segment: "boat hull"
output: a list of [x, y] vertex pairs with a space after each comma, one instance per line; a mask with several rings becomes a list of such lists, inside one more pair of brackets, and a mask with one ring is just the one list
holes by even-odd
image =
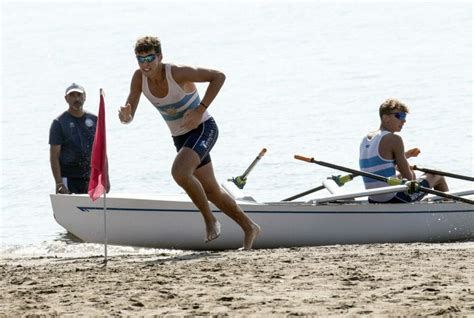
[[[242, 209], [262, 227], [262, 232], [255, 242], [254, 248], [269, 248], [345, 244], [389, 243], [398, 242], [442, 242], [474, 239], [474, 211], [472, 205], [450, 202], [401, 204], [374, 204], [354, 203], [318, 205], [292, 202], [258, 203], [238, 201]], [[205, 228], [201, 214], [194, 205], [184, 196], [170, 196], [157, 199], [143, 198], [108, 197], [106, 201], [107, 207], [107, 240], [109, 244], [173, 249], [216, 250], [239, 248], [242, 244], [243, 233], [239, 226], [219, 210], [213, 207], [215, 215], [222, 225], [222, 233], [219, 238], [209, 243], [204, 243]], [[95, 243], [103, 243], [105, 238], [104, 231], [104, 203], [102, 197], [93, 203], [87, 195], [59, 195], [51, 194], [51, 200], [56, 221], [69, 232], [86, 242]]]

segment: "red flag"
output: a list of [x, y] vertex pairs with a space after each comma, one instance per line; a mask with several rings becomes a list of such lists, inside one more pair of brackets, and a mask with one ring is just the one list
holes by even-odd
[[94, 141], [92, 150], [91, 163], [91, 172], [88, 190], [88, 194], [93, 201], [97, 200], [107, 189], [108, 172], [108, 163], [106, 149], [106, 137], [105, 114], [105, 109], [103, 92], [101, 88], [100, 93], [100, 101], [99, 110]]

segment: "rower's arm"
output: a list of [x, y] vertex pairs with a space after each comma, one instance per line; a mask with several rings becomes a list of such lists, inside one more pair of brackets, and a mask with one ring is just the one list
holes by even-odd
[[136, 70], [132, 78], [130, 86], [130, 90], [125, 106], [120, 107], [119, 112], [119, 118], [122, 123], [126, 124], [130, 123], [133, 119], [139, 102], [142, 90], [142, 75], [140, 70]]
[[183, 85], [187, 83], [210, 82], [203, 97], [201, 101], [205, 108], [209, 107], [209, 106], [215, 98], [219, 92], [225, 81], [225, 74], [217, 70], [202, 68], [196, 68], [188, 66], [173, 66], [172, 71], [173, 78], [180, 84]]
[[395, 162], [402, 177], [403, 178], [408, 180], [412, 180], [416, 179], [415, 173], [411, 170], [407, 159], [405, 153], [403, 141], [401, 137], [396, 135], [393, 135], [391, 140], [392, 144], [392, 149], [395, 161]]

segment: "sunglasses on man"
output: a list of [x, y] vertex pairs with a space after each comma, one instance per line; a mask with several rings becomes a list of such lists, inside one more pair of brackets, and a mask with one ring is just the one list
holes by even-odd
[[141, 56], [137, 55], [136, 57], [138, 62], [141, 64], [146, 63], [144, 62], [150, 63], [156, 59], [157, 55], [153, 53], [145, 56]]
[[407, 113], [405, 112], [393, 112], [395, 113], [390, 113], [388, 114], [393, 114], [397, 119], [402, 120], [406, 120]]

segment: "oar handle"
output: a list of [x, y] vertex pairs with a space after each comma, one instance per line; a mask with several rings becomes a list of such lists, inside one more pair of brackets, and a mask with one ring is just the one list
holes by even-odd
[[294, 158], [298, 160], [309, 162], [313, 162], [314, 160], [314, 158], [305, 157], [300, 155], [294, 155]]
[[267, 152], [267, 148], [263, 148], [254, 160], [241, 176], [238, 176], [229, 180], [229, 181], [233, 181], [236, 186], [241, 189], [243, 189], [246, 184], [246, 180], [247, 176], [255, 166], [258, 162], [265, 154]]
[[260, 158], [264, 156], [267, 151], [266, 147], [265, 149], [264, 147], [260, 152], [258, 156], [256, 157], [259, 158]]
[[410, 167], [414, 170], [416, 170], [421, 171], [427, 173], [445, 176], [469, 181], [474, 181], [474, 177], [466, 176], [437, 170], [421, 167], [420, 167], [416, 165]]
[[265, 154], [267, 151], [267, 149], [265, 148], [263, 148], [258, 155], [251, 164], [246, 170], [240, 177], [241, 179], [245, 179], [247, 176], [255, 166], [258, 162]]

